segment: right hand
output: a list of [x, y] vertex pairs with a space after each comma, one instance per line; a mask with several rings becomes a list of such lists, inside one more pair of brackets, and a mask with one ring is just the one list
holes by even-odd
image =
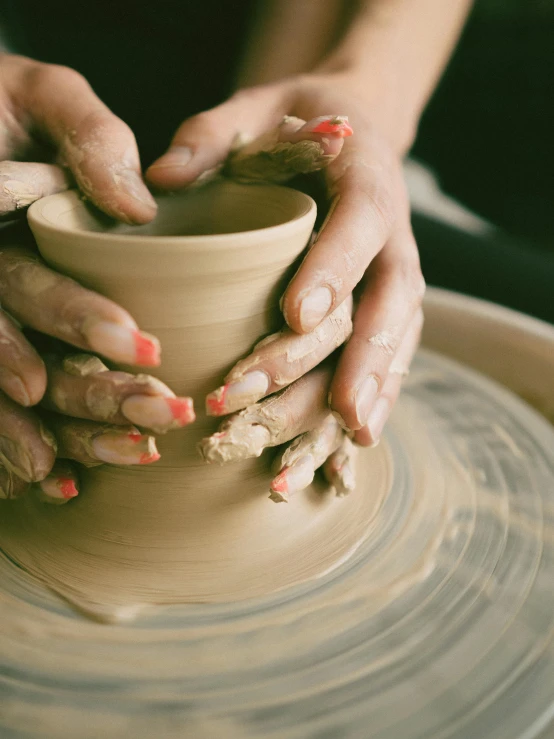
[[[194, 416], [189, 398], [176, 398], [172, 391], [153, 377], [109, 371], [95, 356], [66, 356], [68, 348], [55, 342], [41, 355], [20, 329], [22, 325], [88, 352], [95, 352], [111, 360], [137, 366], [159, 365], [159, 345], [155, 338], [141, 333], [132, 317], [113, 302], [86, 289], [48, 268], [40, 259], [27, 229], [4, 226], [0, 232], [0, 485], [0, 499], [20, 496], [32, 482], [39, 482], [48, 500], [62, 502], [76, 494], [76, 472], [66, 461], [56, 462], [56, 455], [89, 465], [110, 462], [121, 464], [148, 463], [158, 458], [153, 437], [139, 432], [135, 425], [161, 432], [190, 422]], [[156, 204], [142, 180], [138, 150], [132, 131], [99, 100], [83, 77], [71, 69], [4, 54], [0, 56], [0, 219], [11, 220], [35, 200], [75, 185], [107, 214], [133, 224], [147, 223], [155, 217]], [[53, 412], [46, 416], [29, 409], [41, 401]]]

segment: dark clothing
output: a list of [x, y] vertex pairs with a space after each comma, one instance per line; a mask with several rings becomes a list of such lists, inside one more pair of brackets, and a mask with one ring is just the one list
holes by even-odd
[[529, 244], [554, 254], [554, 2], [550, 0], [476, 0], [474, 9], [446, 73], [423, 117], [414, 151], [417, 158], [431, 165], [447, 192], [509, 233], [522, 238]]
[[529, 244], [500, 232], [480, 236], [463, 232], [458, 229], [419, 214], [414, 214], [412, 218], [413, 231], [418, 243], [423, 273], [428, 283], [476, 297], [492, 301], [554, 323], [554, 259], [552, 254], [533, 249]]

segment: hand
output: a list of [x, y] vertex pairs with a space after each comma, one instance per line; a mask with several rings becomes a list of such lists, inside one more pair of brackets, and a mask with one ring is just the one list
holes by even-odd
[[[156, 461], [158, 457], [153, 436], [138, 431], [137, 426], [160, 432], [183, 426], [195, 419], [191, 399], [177, 397], [168, 387], [153, 377], [111, 371], [92, 352], [96, 352], [112, 360], [136, 366], [157, 366], [160, 361], [159, 344], [155, 338], [140, 331], [129, 314], [111, 301], [88, 290], [44, 265], [34, 250], [28, 231], [5, 227], [2, 233], [4, 245], [0, 253], [0, 301], [6, 313], [0, 313], [0, 433], [0, 498], [11, 498], [23, 494], [30, 483], [37, 482], [49, 500], [65, 500], [77, 494], [77, 471], [66, 464], [55, 463], [56, 456], [90, 465], [103, 463], [142, 464]], [[42, 332], [30, 341], [22, 331], [20, 325]], [[47, 414], [29, 409], [40, 402], [52, 412]], [[77, 347], [85, 353], [76, 354], [67, 344]], [[58, 340], [45, 339], [44, 333]]]
[[134, 136], [128, 126], [113, 114], [96, 96], [84, 78], [74, 70], [61, 66], [45, 64], [17, 55], [0, 54], [0, 184], [0, 218], [11, 218], [40, 197], [58, 192], [76, 184], [86, 196], [107, 214], [130, 223], [147, 223], [156, 215], [156, 204], [142, 180], [139, 156]]
[[[161, 431], [184, 425], [195, 418], [189, 398], [179, 398], [153, 377], [109, 371], [97, 357], [73, 352], [62, 344], [50, 342], [39, 352], [21, 331], [20, 325], [44, 333], [86, 352], [95, 352], [109, 359], [137, 366], [155, 366], [160, 362], [158, 340], [140, 331], [131, 316], [118, 306], [43, 265], [27, 230], [4, 227], [1, 232], [0, 280], [0, 338], [0, 499], [21, 496], [32, 482], [39, 482], [46, 500], [63, 502], [77, 493], [77, 471], [66, 459], [88, 464], [112, 463], [123, 464], [149, 463], [158, 459], [153, 436], [141, 433], [135, 426]], [[144, 223], [155, 217], [156, 205], [141, 178], [138, 152], [132, 132], [101, 103], [81, 75], [67, 68], [43, 64], [22, 57], [0, 55], [0, 159], [23, 159], [28, 161], [0, 161], [0, 217], [6, 220], [17, 216], [34, 200], [77, 184], [88, 198], [110, 215], [131, 223]], [[41, 400], [53, 413], [29, 410]]]
[[[401, 156], [374, 122], [370, 107], [348, 79], [337, 75], [308, 76], [241, 91], [224, 104], [188, 120], [178, 129], [169, 151], [147, 171], [147, 179], [159, 187], [174, 188], [185, 186], [207, 171], [220, 168], [239, 138], [252, 140], [250, 154], [261, 144], [267, 159], [268, 130], [275, 130], [284, 116], [294, 116], [309, 122], [296, 133], [318, 140], [324, 165], [324, 181], [330, 207], [327, 219], [283, 297], [282, 308], [289, 329], [268, 346], [263, 344], [231, 371], [224, 386], [208, 396], [208, 410], [217, 415], [244, 408], [296, 380], [316, 366], [348, 338], [335, 370], [327, 369], [328, 395], [317, 395], [320, 411], [326, 410], [362, 445], [376, 444], [399, 393], [403, 376], [407, 372], [419, 340], [422, 323], [421, 303], [424, 289], [417, 248], [410, 226], [409, 205], [401, 171]], [[225, 444], [225, 456], [235, 458], [261, 452], [261, 447], [285, 441], [328, 421], [310, 416], [311, 407], [299, 401], [311, 386], [311, 372], [306, 381], [257, 406], [253, 417], [250, 408], [222, 424], [230, 444]], [[306, 410], [304, 418], [293, 424], [284, 418], [279, 436], [267, 423], [250, 428], [251, 442], [244, 444], [246, 422], [275, 403], [285, 416], [297, 411], [297, 404]], [[337, 144], [333, 137], [313, 131], [323, 115], [332, 111], [346, 113], [356, 135]], [[345, 334], [344, 314], [338, 312], [355, 289], [357, 300], [351, 330]], [[217, 446], [206, 441], [204, 456], [218, 460]], [[303, 360], [289, 363], [291, 339], [298, 342], [295, 351]], [[343, 326], [330, 331], [330, 321]], [[240, 438], [231, 431], [242, 426]]]

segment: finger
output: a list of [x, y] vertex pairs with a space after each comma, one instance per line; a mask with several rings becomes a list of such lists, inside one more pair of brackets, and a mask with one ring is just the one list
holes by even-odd
[[301, 335], [294, 332], [287, 327], [261, 341], [255, 348], [251, 355], [238, 362], [225, 379], [225, 384], [208, 395], [206, 399], [206, 408], [208, 415], [219, 416], [234, 412], [256, 402], [265, 396], [289, 385], [318, 365], [349, 337], [352, 329], [352, 300], [347, 299], [311, 333]]
[[0, 220], [8, 220], [24, 213], [29, 205], [40, 198], [66, 190], [72, 185], [72, 181], [67, 171], [55, 165], [40, 163], [4, 161], [0, 163]]
[[61, 505], [66, 503], [79, 494], [77, 473], [73, 465], [65, 461], [57, 460], [50, 474], [43, 480], [38, 483], [39, 498], [44, 502], [56, 505]]
[[36, 404], [43, 396], [46, 386], [46, 373], [43, 361], [35, 350], [19, 330], [13, 321], [4, 313], [0, 310], [0, 388], [13, 400], [21, 406], [30, 406]]
[[287, 96], [283, 86], [276, 85], [241, 90], [221, 105], [186, 120], [177, 131], [167, 152], [149, 167], [146, 174], [147, 179], [156, 187], [174, 189], [189, 184], [202, 174], [213, 169], [222, 164], [238, 140], [251, 140], [277, 125], [285, 113]]
[[294, 440], [285, 451], [278, 462], [279, 472], [270, 484], [270, 499], [276, 502], [288, 502], [290, 495], [303, 490], [311, 484], [314, 478], [316, 470], [323, 465], [329, 456], [338, 449], [345, 434], [332, 414], [328, 414], [324, 421], [316, 427]]
[[142, 434], [133, 426], [122, 427], [68, 418], [55, 414], [47, 414], [48, 423], [58, 441], [58, 456], [63, 459], [69, 459], [91, 466], [105, 463], [123, 465], [150, 464], [161, 458], [157, 450], [154, 437]]
[[333, 199], [332, 212], [283, 296], [282, 306], [286, 321], [291, 328], [300, 333], [311, 331], [349, 295], [362, 278], [370, 262], [381, 249], [389, 237], [399, 210], [408, 219], [407, 196], [398, 170], [399, 166], [393, 157], [371, 140], [358, 150], [351, 143], [346, 144], [342, 153], [325, 171], [329, 192]]
[[50, 471], [54, 463], [56, 454], [56, 443], [50, 432], [44, 426], [34, 412], [17, 405], [10, 399], [0, 392], [0, 465], [13, 475], [17, 476], [26, 482], [35, 482], [44, 478]]
[[133, 375], [129, 373], [110, 371], [95, 355], [77, 354], [62, 358], [51, 355], [45, 357], [48, 374], [48, 386], [43, 403], [45, 407], [68, 416], [115, 424], [133, 424], [152, 429], [159, 433], [185, 426], [195, 420], [192, 398], [179, 398], [161, 381], [149, 375]]
[[130, 223], [147, 223], [156, 215], [156, 204], [142, 180], [139, 156], [135, 139], [129, 127], [112, 113], [98, 98], [84, 78], [74, 70], [57, 65], [41, 64], [19, 57], [12, 57], [10, 63], [14, 65], [14, 73], [8, 76], [7, 90], [10, 100], [21, 116], [29, 118], [35, 130], [55, 145], [59, 152], [61, 164], [69, 168], [82, 192], [107, 214]]
[[362, 446], [376, 446], [379, 442], [383, 430], [401, 390], [403, 378], [408, 374], [410, 365], [419, 343], [423, 324], [423, 313], [420, 309], [414, 317], [393, 361], [390, 366], [388, 375], [380, 393], [371, 411], [366, 425], [355, 433], [355, 441]]
[[7, 500], [16, 499], [23, 496], [29, 488], [29, 483], [25, 481], [4, 467], [0, 467], [0, 500]]
[[[16, 246], [9, 246], [0, 251], [0, 293], [5, 308], [22, 324], [86, 350], [101, 354], [115, 361], [133, 365], [156, 366], [160, 363], [160, 347], [156, 338], [138, 330], [136, 323], [128, 313], [110, 300], [82, 287], [72, 279], [61, 275], [45, 266], [33, 251]], [[37, 308], [37, 296], [40, 296], [40, 309]]]
[[308, 174], [322, 169], [330, 164], [341, 152], [344, 138], [353, 134], [346, 116], [324, 116], [305, 122], [301, 119], [285, 115], [279, 125], [247, 144], [232, 151], [227, 160], [223, 171], [226, 176], [242, 181], [253, 182], [284, 182], [299, 174]]
[[226, 419], [215, 434], [202, 440], [199, 446], [200, 453], [207, 462], [221, 464], [247, 458], [260, 456], [265, 448], [279, 445], [315, 427], [324, 420], [329, 413], [326, 401], [331, 374], [331, 365], [323, 365], [307, 374], [284, 390]]
[[357, 448], [348, 436], [344, 435], [342, 442], [338, 449], [329, 456], [323, 467], [325, 476], [330, 485], [334, 488], [337, 496], [342, 497], [355, 490], [356, 478], [355, 462], [357, 454]]
[[346, 429], [358, 429], [367, 423], [369, 414], [386, 379], [390, 364], [423, 297], [424, 284], [420, 269], [417, 248], [408, 224], [403, 230], [397, 230], [369, 268], [358, 307], [354, 316], [352, 336], [344, 348], [332, 385], [329, 402], [330, 406]]

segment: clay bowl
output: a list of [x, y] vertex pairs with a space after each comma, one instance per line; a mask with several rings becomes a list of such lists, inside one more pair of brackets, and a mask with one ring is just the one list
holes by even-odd
[[[277, 505], [268, 500], [273, 453], [227, 467], [208, 466], [198, 457], [197, 442], [217, 429], [218, 422], [203, 413], [205, 395], [220, 384], [225, 374], [261, 337], [283, 327], [278, 301], [309, 240], [316, 214], [315, 202], [301, 192], [277, 186], [250, 186], [221, 181], [159, 199], [160, 212], [154, 223], [140, 228], [114, 224], [70, 192], [45, 198], [30, 207], [29, 221], [42, 255], [50, 265], [127, 308], [143, 329], [156, 335], [162, 343], [162, 365], [154, 373], [179, 394], [193, 396], [198, 418], [194, 425], [159, 438], [160, 462], [141, 468], [105, 466], [83, 471], [79, 498], [56, 512], [29, 497], [12, 508], [2, 534], [4, 551], [82, 609], [106, 619], [151, 603], [230, 601], [274, 591], [330, 570], [362, 542], [379, 504], [379, 495], [368, 496], [359, 491], [343, 500], [317, 484], [289, 504]], [[380, 491], [389, 469], [385, 452], [368, 474]], [[47, 566], [38, 553], [45, 547], [54, 554]]]

